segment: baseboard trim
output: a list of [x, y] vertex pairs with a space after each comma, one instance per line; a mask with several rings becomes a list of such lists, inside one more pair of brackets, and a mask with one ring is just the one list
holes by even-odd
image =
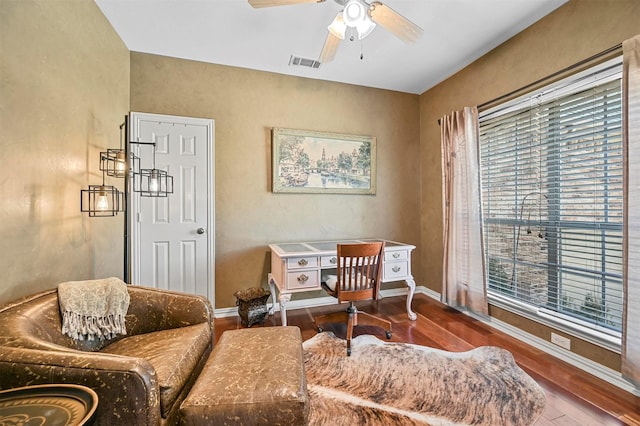
[[[293, 300], [287, 303], [287, 310], [307, 308], [337, 304], [336, 298], [329, 296], [324, 296], [326, 297], [310, 298], [297, 300]], [[215, 309], [214, 316], [217, 318], [229, 317], [238, 315], [237, 308], [235, 307], [231, 307], [227, 308]], [[408, 290], [407, 288], [395, 288], [380, 291], [382, 298], [386, 297], [401, 296], [406, 295]], [[275, 311], [280, 312], [280, 304], [275, 302]], [[418, 293], [418, 289], [416, 289], [416, 293]], [[272, 307], [269, 302], [269, 307]]]
[[[483, 317], [467, 311], [461, 311], [473, 318], [502, 332], [549, 354], [613, 385], [636, 396], [640, 396], [640, 390], [622, 377], [621, 373], [567, 350], [561, 348], [545, 340], [524, 331], [507, 323], [491, 317]], [[336, 304], [336, 298], [328, 296], [324, 297], [296, 300], [287, 303], [287, 309], [297, 309], [324, 306]], [[424, 294], [440, 302], [441, 297], [439, 293], [423, 286], [416, 286], [415, 294]], [[406, 295], [408, 290], [404, 288], [381, 290], [381, 297], [389, 297]], [[237, 316], [237, 308], [223, 308], [215, 310], [215, 317], [220, 318], [224, 317]], [[280, 311], [279, 303], [275, 303], [275, 310]]]

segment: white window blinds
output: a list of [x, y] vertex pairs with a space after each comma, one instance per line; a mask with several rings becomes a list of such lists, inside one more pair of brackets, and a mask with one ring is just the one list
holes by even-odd
[[484, 113], [480, 117], [480, 149], [486, 258], [489, 292], [534, 307], [540, 312], [558, 316], [581, 325], [618, 336], [622, 322], [622, 267], [623, 189], [621, 60], [614, 60]]

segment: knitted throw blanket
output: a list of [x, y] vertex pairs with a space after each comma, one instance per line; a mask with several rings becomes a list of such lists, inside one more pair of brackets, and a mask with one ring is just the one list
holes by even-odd
[[129, 306], [130, 298], [126, 284], [118, 278], [112, 277], [111, 278], [83, 281], [72, 281], [58, 284], [58, 296], [60, 309], [62, 316], [62, 333], [78, 340], [110, 339], [119, 334], [126, 334], [125, 317]]

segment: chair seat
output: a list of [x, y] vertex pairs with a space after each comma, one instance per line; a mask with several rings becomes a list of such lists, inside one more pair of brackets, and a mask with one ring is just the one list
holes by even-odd
[[[338, 279], [337, 275], [327, 275], [322, 278], [321, 286], [329, 293], [333, 296], [337, 298], [336, 286], [338, 283]], [[351, 282], [352, 286], [361, 278], [361, 274], [357, 274], [357, 276], [352, 277]]]
[[335, 290], [335, 287], [337, 283], [337, 276], [333, 275], [330, 275], [323, 278], [321, 282], [321, 286], [327, 293], [333, 297], [337, 297], [337, 294]]
[[207, 322], [177, 329], [171, 329], [127, 337], [104, 348], [101, 352], [127, 356], [145, 359], [153, 366], [156, 372], [160, 389], [161, 416], [166, 417], [170, 411], [177, 397], [189, 378], [189, 373], [194, 369], [196, 364], [201, 357], [209, 343], [210, 336]]

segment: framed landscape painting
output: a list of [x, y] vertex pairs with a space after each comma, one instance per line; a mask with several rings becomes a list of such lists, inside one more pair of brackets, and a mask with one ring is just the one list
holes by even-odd
[[273, 193], [320, 193], [361, 194], [372, 195], [376, 193], [376, 141], [375, 137], [331, 133], [281, 128], [272, 128], [272, 179]]

